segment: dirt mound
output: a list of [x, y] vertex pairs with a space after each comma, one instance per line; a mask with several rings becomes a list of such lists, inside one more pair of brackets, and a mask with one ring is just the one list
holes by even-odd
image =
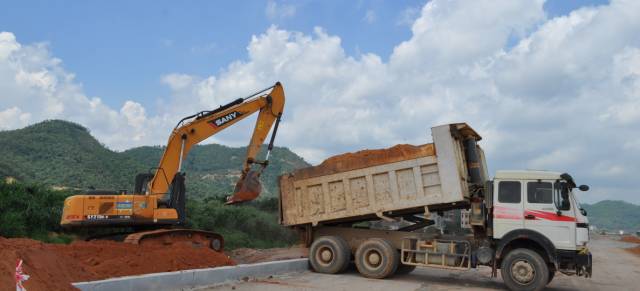
[[330, 157], [317, 166], [300, 169], [293, 172], [294, 177], [302, 179], [326, 175], [335, 173], [353, 170], [400, 161], [422, 157], [435, 155], [435, 149], [433, 144], [426, 144], [417, 146], [406, 144], [401, 144], [385, 149], [364, 150], [353, 153], [347, 153]]
[[626, 242], [640, 244], [640, 238], [635, 236], [623, 236], [621, 239], [621, 241]]
[[302, 258], [306, 258], [308, 255], [308, 249], [301, 246], [296, 246], [289, 248], [256, 249], [242, 248], [236, 249], [230, 252], [229, 254], [237, 263], [244, 264], [273, 261]]
[[636, 246], [636, 247], [625, 249], [628, 251], [636, 255], [640, 256], [640, 246]]
[[0, 274], [0, 290], [12, 290], [15, 285], [14, 278], [15, 266], [18, 259], [24, 260], [24, 272], [32, 277], [24, 283], [26, 290], [75, 290], [69, 283], [74, 282], [90, 281], [122, 276], [222, 266], [236, 264], [223, 253], [219, 253], [207, 248], [198, 248], [180, 245], [170, 247], [154, 246], [143, 246], [107, 241], [75, 242], [69, 245], [46, 244], [41, 242], [28, 239], [8, 239], [0, 237]]

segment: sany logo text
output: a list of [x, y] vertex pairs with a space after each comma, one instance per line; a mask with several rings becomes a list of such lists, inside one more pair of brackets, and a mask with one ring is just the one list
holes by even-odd
[[231, 112], [221, 117], [217, 118], [212, 121], [210, 121], [210, 124], [214, 125], [215, 127], [219, 127], [233, 120], [242, 115], [243, 114], [237, 111], [233, 111], [235, 112]]

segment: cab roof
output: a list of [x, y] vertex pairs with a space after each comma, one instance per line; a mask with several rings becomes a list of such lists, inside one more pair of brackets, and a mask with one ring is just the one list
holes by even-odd
[[546, 171], [538, 170], [500, 170], [496, 172], [495, 179], [525, 179], [536, 180], [540, 179], [545, 180], [552, 180], [559, 179], [562, 174], [561, 172]]

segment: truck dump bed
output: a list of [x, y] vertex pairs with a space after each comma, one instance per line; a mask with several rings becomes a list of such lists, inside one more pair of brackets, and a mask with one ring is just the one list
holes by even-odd
[[[317, 166], [300, 169], [280, 177], [280, 220], [283, 225], [292, 226], [305, 224], [332, 223], [373, 219], [377, 217], [392, 216], [424, 212], [426, 207], [431, 211], [439, 209], [451, 208], [466, 202], [470, 196], [468, 184], [469, 178], [467, 162], [463, 140], [471, 139], [478, 141], [482, 138], [465, 123], [443, 125], [432, 128], [433, 143], [416, 146], [410, 145], [398, 145], [387, 149], [362, 151], [334, 156]], [[480, 163], [471, 166], [481, 168], [481, 173], [486, 177], [486, 163], [481, 149], [477, 147]]]

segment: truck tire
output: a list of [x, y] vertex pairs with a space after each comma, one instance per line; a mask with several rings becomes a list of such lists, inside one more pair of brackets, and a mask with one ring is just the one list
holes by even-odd
[[550, 283], [553, 279], [556, 272], [554, 269], [550, 268], [549, 269], [549, 275], [547, 283], [547, 285], [550, 284]]
[[368, 278], [382, 279], [394, 274], [398, 268], [399, 262], [399, 255], [397, 250], [386, 240], [378, 238], [372, 238], [374, 239], [369, 239], [362, 243], [358, 248], [355, 255], [355, 261], [358, 271], [364, 276]]
[[351, 256], [351, 252], [348, 243], [343, 238], [336, 236], [324, 236], [315, 240], [312, 244], [309, 253], [309, 261], [314, 271], [319, 273], [334, 274], [342, 272], [348, 267]]
[[550, 274], [548, 266], [539, 254], [532, 250], [520, 248], [510, 251], [501, 263], [501, 273], [503, 281], [510, 290], [516, 291], [538, 291], [543, 289], [549, 282], [549, 274]]

